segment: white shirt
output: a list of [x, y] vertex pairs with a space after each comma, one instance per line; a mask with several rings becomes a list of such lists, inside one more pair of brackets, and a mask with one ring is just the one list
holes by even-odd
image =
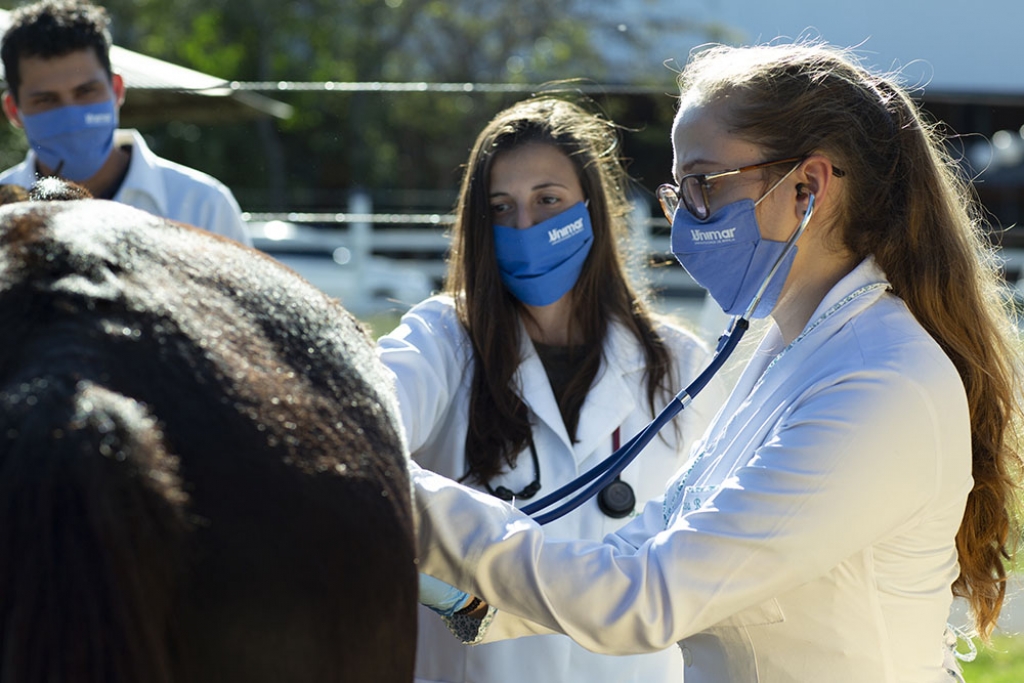
[[[410, 310], [395, 331], [379, 340], [379, 356], [396, 375], [400, 410], [412, 455], [422, 466], [458, 479], [468, 470], [464, 450], [472, 375], [471, 346], [449, 297], [433, 297]], [[524, 328], [520, 327], [522, 361], [516, 377], [527, 405], [540, 464], [542, 487], [534, 501], [589, 469], [613, 451], [613, 433], [618, 427], [623, 444], [653, 419], [647, 399], [643, 352], [633, 336], [621, 325], [613, 324], [606, 339], [604, 362], [581, 409], [575, 444], [569, 439], [545, 371]], [[664, 652], [626, 657], [614, 657], [592, 654], [562, 635], [539, 635], [520, 640], [467, 647], [452, 637], [436, 614], [421, 607], [416, 676], [419, 682], [528, 683], [678, 683], [682, 667], [678, 649], [667, 643]], [[669, 424], [621, 475], [635, 492], [638, 508], [661, 492], [663, 483], [687, 459], [689, 446], [701, 434], [724, 397], [724, 391], [714, 383], [677, 418], [681, 439]], [[657, 330], [666, 341], [676, 367], [669, 379], [673, 393], [678, 391], [704, 367], [709, 353], [694, 336], [664, 325]], [[607, 517], [592, 499], [581, 508], [545, 527], [550, 535], [566, 538], [599, 539], [629, 521]], [[492, 487], [503, 486], [518, 492], [533, 480], [535, 473], [528, 450], [519, 455], [516, 468], [491, 482]]]
[[421, 570], [482, 597], [499, 609], [485, 634], [488, 640], [555, 631], [567, 633], [590, 650], [618, 654], [646, 652], [678, 641], [684, 655], [686, 683], [825, 681], [900, 683], [953, 681], [944, 664], [943, 635], [958, 571], [955, 537], [972, 483], [969, 413], [963, 385], [952, 363], [899, 299], [887, 292], [885, 276], [869, 258], [831, 290], [799, 338], [783, 350], [777, 328], [771, 329], [689, 463], [669, 482], [664, 499], [649, 503], [640, 517], [602, 543], [558, 540], [506, 506], [414, 467], [420, 534]]
[[[245, 227], [238, 204], [231, 192], [223, 183], [204, 173], [159, 157], [149, 149], [140, 133], [135, 130], [116, 130], [114, 141], [115, 147], [129, 146], [132, 150], [127, 173], [113, 200], [159, 216], [205, 229], [251, 246], [251, 240]], [[30, 149], [23, 162], [0, 173], [0, 183], [15, 184], [27, 188], [37, 181], [35, 152]]]

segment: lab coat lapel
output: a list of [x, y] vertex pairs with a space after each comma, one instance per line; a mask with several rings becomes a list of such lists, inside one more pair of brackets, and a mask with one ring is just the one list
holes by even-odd
[[[813, 354], [846, 323], [885, 294], [882, 287], [861, 292], [862, 288], [888, 284], [883, 273], [871, 259], [867, 259], [836, 285], [822, 301], [801, 336], [786, 348], [781, 348], [781, 336], [774, 324], [761, 343], [719, 417], [724, 423], [712, 427], [701, 461], [687, 472], [685, 483], [689, 488], [718, 485], [720, 473], [729, 472], [737, 465], [736, 459], [749, 457], [760, 444], [775, 421], [774, 413], [787, 403], [779, 397], [791, 396], [806, 376], [791, 369], [813, 361]], [[732, 462], [722, 462], [726, 454], [732, 454]], [[734, 443], [746, 444], [744, 447], [732, 447]]]
[[[642, 370], [642, 359], [638, 348], [632, 343], [627, 331], [617, 323], [611, 323], [606, 340], [604, 358], [600, 369], [581, 409], [577, 432], [577, 443], [572, 445], [544, 368], [525, 329], [521, 328], [521, 363], [516, 375], [524, 398], [537, 420], [547, 425], [574, 456], [578, 465], [585, 460], [607, 440], [607, 450], [610, 454], [612, 434], [635, 408], [635, 394], [626, 378], [627, 373]], [[623, 443], [633, 435], [622, 433]]]
[[[627, 330], [617, 323], [610, 323], [602, 365], [582, 407], [577, 432], [578, 443], [574, 447], [577, 463], [581, 463], [597, 450], [603, 456], [611, 453], [613, 431], [622, 425], [636, 407], [636, 390], [633, 383], [641, 381], [643, 360], [640, 350]], [[620, 437], [623, 444], [634, 434], [623, 432]]]
[[522, 360], [516, 373], [516, 384], [524, 401], [531, 410], [534, 419], [548, 426], [565, 446], [568, 450], [572, 451], [572, 445], [561, 417], [560, 411], [545, 370], [524, 326], [520, 322], [520, 356]]
[[[788, 379], [796, 374], [786, 369], [803, 364], [843, 326], [860, 312], [874, 303], [883, 296], [889, 285], [884, 274], [872, 258], [868, 258], [832, 288], [818, 306], [801, 335], [780, 352], [767, 366], [751, 395], [758, 393], [766, 396], [779, 389]], [[773, 333], [777, 334], [777, 329], [772, 329]]]

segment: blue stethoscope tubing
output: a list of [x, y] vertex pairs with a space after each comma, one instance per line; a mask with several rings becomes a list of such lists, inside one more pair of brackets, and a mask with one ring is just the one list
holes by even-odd
[[[678, 415], [709, 382], [729, 357], [750, 325], [746, 318], [736, 318], [727, 334], [722, 337], [715, 355], [707, 368], [670, 402], [654, 420], [621, 447], [600, 463], [572, 481], [546, 496], [520, 509], [526, 514], [533, 516], [539, 524], [544, 525], [567, 514], [581, 505], [611, 482], [638, 456], [641, 451], [665, 425]], [[584, 486], [584, 490], [558, 507], [542, 514], [538, 513], [566, 498]]]
[[[613, 453], [598, 464], [572, 481], [540, 499], [520, 508], [522, 512], [532, 517], [541, 526], [556, 520], [576, 509], [614, 480], [639, 454], [658, 432], [692, 402], [693, 398], [706, 386], [729, 358], [749, 327], [749, 320], [777, 271], [792, 250], [805, 229], [813, 212], [815, 199], [812, 193], [808, 200], [808, 207], [801, 222], [790, 238], [742, 316], [735, 317], [719, 341], [714, 356], [704, 371], [673, 399], [649, 424]], [[570, 496], [582, 488], [581, 492], [557, 507], [546, 512], [542, 512]]]

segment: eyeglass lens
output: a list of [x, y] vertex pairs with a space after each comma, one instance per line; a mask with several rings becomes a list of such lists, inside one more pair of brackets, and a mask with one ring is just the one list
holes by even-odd
[[679, 203], [679, 198], [674, 186], [665, 184], [660, 186], [657, 191], [657, 196], [661, 207], [664, 214], [670, 223], [672, 222], [674, 215]]
[[680, 190], [683, 202], [690, 213], [698, 219], [703, 220], [707, 218], [709, 214], [709, 210], [701, 184], [701, 180], [696, 176], [688, 176], [683, 178]]
[[683, 177], [683, 182], [680, 188], [667, 184], [659, 187], [657, 193], [660, 205], [667, 219], [671, 223], [678, 207], [681, 200], [687, 211], [700, 220], [704, 220], [708, 217], [709, 211], [700, 179], [694, 176]]

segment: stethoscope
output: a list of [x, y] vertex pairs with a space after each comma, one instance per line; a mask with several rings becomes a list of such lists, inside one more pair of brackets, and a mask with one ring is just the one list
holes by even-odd
[[[714, 355], [707, 367], [683, 390], [642, 430], [600, 463], [564, 486], [534, 502], [520, 508], [522, 512], [533, 517], [539, 524], [543, 525], [558, 519], [572, 511], [619, 479], [619, 475], [638, 455], [660, 430], [681, 412], [718, 372], [731, 355], [749, 327], [749, 320], [777, 271], [794, 247], [795, 243], [803, 233], [813, 213], [815, 197], [810, 193], [807, 209], [799, 225], [787, 242], [743, 314], [734, 318], [718, 341]], [[561, 502], [554, 510], [543, 511]], [[581, 489], [572, 499], [571, 494]]]
[[[636, 498], [632, 488], [627, 482], [623, 481], [620, 474], [600, 490], [596, 498], [598, 506], [602, 513], [611, 518], [620, 519], [632, 513], [636, 504]], [[612, 435], [613, 452], [618, 451], [621, 446], [621, 429], [617, 426]]]
[[[602, 513], [612, 518], [621, 518], [630, 514], [634, 510], [636, 499], [632, 487], [618, 476], [601, 490], [597, 496], [597, 504]], [[492, 495], [506, 501], [531, 498], [541, 489], [540, 464], [535, 445], [531, 437], [529, 447], [534, 474], [533, 480], [519, 491], [515, 492], [505, 486], [492, 487], [489, 482], [484, 483], [486, 490]], [[617, 426], [612, 435], [613, 451], [617, 451], [620, 447], [621, 441], [621, 429]]]

